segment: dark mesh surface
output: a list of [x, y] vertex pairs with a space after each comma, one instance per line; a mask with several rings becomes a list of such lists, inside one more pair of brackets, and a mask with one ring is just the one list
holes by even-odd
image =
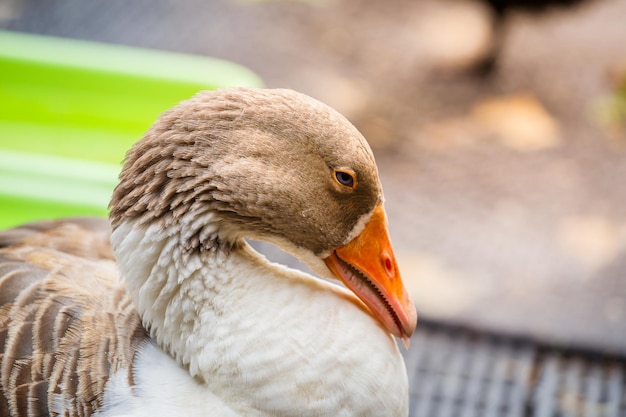
[[480, 332], [422, 321], [412, 340], [411, 348], [405, 355], [411, 383], [411, 417], [558, 417], [573, 416], [622, 417], [626, 415], [626, 360], [622, 357], [586, 351], [567, 349], [539, 344], [530, 340]]

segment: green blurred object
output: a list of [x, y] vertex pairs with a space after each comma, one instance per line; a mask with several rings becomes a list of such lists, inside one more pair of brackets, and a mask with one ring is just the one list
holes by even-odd
[[233, 86], [263, 86], [260, 78], [251, 71], [231, 62], [205, 57], [12, 32], [0, 31], [0, 228], [6, 227], [33, 220], [82, 215], [106, 215], [109, 197], [116, 183], [124, 153], [149, 127], [163, 111], [202, 90]]

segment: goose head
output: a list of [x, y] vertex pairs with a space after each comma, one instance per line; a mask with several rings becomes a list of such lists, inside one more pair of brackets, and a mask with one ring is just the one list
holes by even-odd
[[[408, 342], [417, 322], [415, 308], [405, 289], [389, 238], [382, 189], [372, 151], [357, 129], [333, 109], [303, 94], [284, 89], [247, 89], [240, 88], [202, 92], [166, 112], [128, 153], [110, 208], [113, 229], [128, 220], [144, 225], [157, 222], [163, 227], [191, 227], [184, 243], [187, 251], [206, 251], [218, 248], [231, 250], [242, 244], [244, 238], [269, 241], [302, 260], [319, 275], [340, 280], [365, 304], [371, 313], [389, 333]], [[221, 226], [209, 228], [192, 221], [209, 212], [219, 216]]]

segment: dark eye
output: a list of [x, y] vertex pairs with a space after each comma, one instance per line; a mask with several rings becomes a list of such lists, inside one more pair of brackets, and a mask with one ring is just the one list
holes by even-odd
[[335, 173], [335, 177], [338, 182], [342, 185], [347, 187], [353, 189], [355, 188], [356, 182], [354, 174], [350, 172], [342, 170], [336, 170]]

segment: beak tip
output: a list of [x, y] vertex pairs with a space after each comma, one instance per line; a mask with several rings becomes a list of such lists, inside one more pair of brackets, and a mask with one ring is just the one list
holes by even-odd
[[403, 335], [402, 338], [403, 343], [406, 349], [409, 350], [410, 348], [410, 336], [406, 335]]
[[408, 313], [406, 319], [403, 324], [404, 324], [400, 330], [401, 330], [400, 338], [402, 339], [403, 343], [407, 350], [409, 349], [410, 345], [410, 340], [415, 331], [418, 319], [416, 309], [412, 301], [411, 301], [409, 306], [404, 310]]

